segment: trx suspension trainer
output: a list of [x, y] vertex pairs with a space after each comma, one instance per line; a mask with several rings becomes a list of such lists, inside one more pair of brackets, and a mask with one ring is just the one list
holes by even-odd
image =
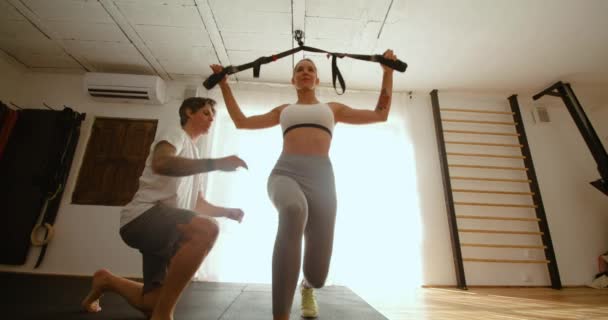
[[253, 68], [253, 74], [254, 78], [259, 78], [260, 70], [262, 64], [266, 64], [301, 51], [305, 51], [321, 53], [325, 53], [332, 58], [332, 83], [337, 93], [336, 84], [336, 80], [338, 80], [342, 90], [341, 94], [345, 93], [345, 83], [337, 65], [337, 58], [347, 57], [360, 60], [380, 63], [400, 72], [406, 72], [407, 64], [400, 60], [393, 60], [387, 59], [382, 55], [367, 55], [343, 53], [329, 52], [321, 49], [305, 46], [303, 40], [304, 35], [302, 30], [295, 30], [294, 37], [299, 46], [295, 48], [276, 54], [269, 56], [263, 56], [251, 62], [237, 66], [225, 66], [222, 71], [211, 75], [203, 82], [203, 86], [208, 90], [214, 87], [224, 76], [240, 72], [248, 69]]

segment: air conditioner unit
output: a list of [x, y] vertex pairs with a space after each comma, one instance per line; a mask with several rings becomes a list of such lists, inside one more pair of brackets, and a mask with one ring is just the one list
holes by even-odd
[[106, 73], [101, 73], [91, 72], [84, 75], [84, 88], [87, 94], [97, 101], [112, 102], [121, 102], [147, 104], [164, 104], [166, 101], [166, 84], [159, 76]]

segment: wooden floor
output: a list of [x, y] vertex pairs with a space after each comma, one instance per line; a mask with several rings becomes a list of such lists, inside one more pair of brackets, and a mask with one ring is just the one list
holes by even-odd
[[443, 319], [533, 319], [574, 319], [578, 320], [601, 319], [608, 319], [608, 290], [603, 290], [588, 288], [567, 288], [560, 290], [555, 290], [548, 288], [474, 288], [467, 290], [431, 288], [418, 289], [409, 296], [405, 295], [401, 296], [398, 303], [384, 303], [377, 301], [367, 301], [385, 316], [391, 320], [428, 319], [438, 320]]

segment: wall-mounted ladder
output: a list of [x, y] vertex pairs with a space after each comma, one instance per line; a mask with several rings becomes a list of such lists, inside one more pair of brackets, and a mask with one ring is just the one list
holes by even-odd
[[[510, 111], [473, 108], [440, 108], [438, 90], [432, 90], [431, 96], [444, 191], [458, 288], [467, 289], [464, 267], [465, 263], [510, 264], [547, 264], [552, 288], [561, 289], [561, 282], [546, 216], [528, 143], [516, 95], [509, 97]], [[544, 253], [544, 259], [523, 259], [475, 257], [463, 257], [462, 247], [475, 248], [484, 248], [498, 251], [508, 249], [538, 250]], [[496, 240], [486, 241], [497, 235], [506, 235], [511, 237], [526, 236], [540, 237], [540, 243], [502, 243]], [[514, 223], [529, 223], [536, 224], [535, 231], [514, 229], [509, 225]], [[463, 194], [473, 197], [491, 197], [492, 201], [467, 200], [469, 201], [454, 200], [455, 196]], [[503, 209], [516, 210], [534, 210], [535, 216], [505, 214]], [[463, 234], [484, 234], [483, 240], [466, 242], [460, 240]], [[465, 182], [473, 182], [481, 186], [476, 188], [452, 187]], [[478, 226], [487, 223], [492, 227], [461, 227], [467, 221], [474, 221]], [[447, 150], [458, 147], [483, 149], [475, 152]], [[505, 198], [526, 197], [529, 201], [500, 201]], [[457, 129], [444, 129], [444, 124], [452, 125], [457, 124], [466, 127]], [[514, 190], [504, 186], [514, 184], [522, 184], [527, 186]], [[475, 173], [463, 175], [450, 173], [459, 170], [466, 170]], [[501, 164], [505, 160], [522, 163], [523, 166]], [[467, 163], [462, 163], [462, 159], [478, 159]], [[497, 127], [510, 127], [510, 130], [496, 130]], [[487, 120], [488, 117], [501, 119], [497, 120]], [[504, 177], [500, 173], [511, 173]], [[510, 150], [507, 152], [496, 150]]]

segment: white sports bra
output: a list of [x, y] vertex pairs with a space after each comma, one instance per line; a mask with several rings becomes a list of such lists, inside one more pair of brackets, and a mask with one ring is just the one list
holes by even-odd
[[283, 109], [280, 115], [280, 123], [284, 137], [290, 130], [301, 127], [313, 127], [321, 129], [329, 133], [331, 137], [335, 125], [334, 116], [332, 109], [328, 104], [323, 103], [308, 105], [310, 104], [293, 104], [288, 106]]

